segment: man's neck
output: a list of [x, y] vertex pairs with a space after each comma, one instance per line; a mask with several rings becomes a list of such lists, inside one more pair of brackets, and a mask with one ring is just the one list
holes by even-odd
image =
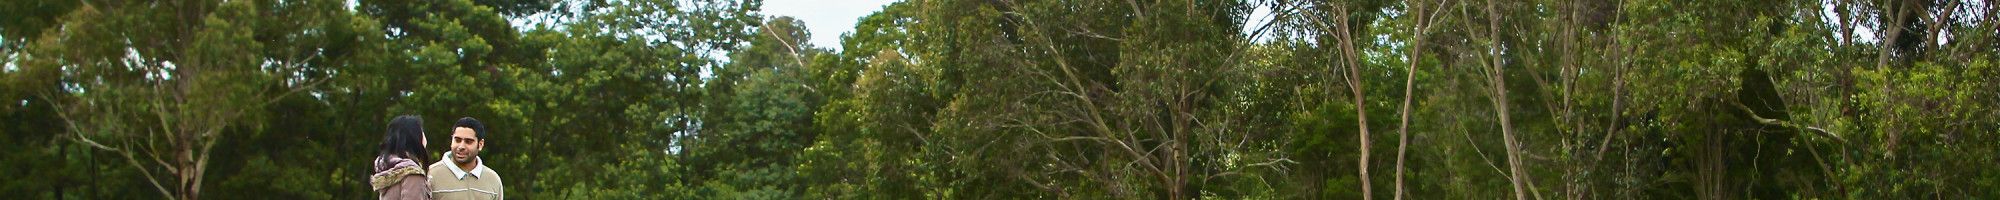
[[481, 161], [476, 155], [471, 162], [459, 162], [453, 161], [460, 169], [465, 171], [469, 173], [472, 173], [474, 169]]

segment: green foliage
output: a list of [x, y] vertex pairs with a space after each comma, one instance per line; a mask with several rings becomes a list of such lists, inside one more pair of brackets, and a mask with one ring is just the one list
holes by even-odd
[[[0, 181], [0, 194], [27, 199], [211, 198], [216, 199], [353, 199], [374, 196], [363, 181], [388, 117], [413, 113], [425, 117], [432, 153], [442, 153], [451, 121], [474, 116], [489, 125], [485, 163], [506, 177], [513, 199], [1368, 199], [1483, 199], [1519, 195], [1540, 199], [1976, 199], [2000, 197], [2000, 171], [1979, 168], [2000, 163], [2000, 80], [2000, 24], [1992, 4], [1973, 1], [1432, 1], [1019, 1], [917, 0], [893, 3], [859, 20], [850, 33], [810, 33], [797, 18], [759, 14], [762, 1], [549, 1], [535, 0], [192, 1], [8, 1], [0, 4], [0, 139], [0, 168], [17, 177]], [[812, 46], [810, 34], [842, 34], [839, 48]], [[1403, 101], [1409, 101], [1407, 147], [1398, 140]], [[1369, 156], [1361, 156], [1362, 133], [1370, 138]], [[1527, 185], [1516, 195], [1514, 179]]]

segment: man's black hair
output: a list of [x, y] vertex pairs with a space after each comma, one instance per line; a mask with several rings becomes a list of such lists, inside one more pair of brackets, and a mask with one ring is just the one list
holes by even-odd
[[460, 127], [472, 129], [475, 133], [476, 138], [484, 141], [487, 137], [487, 132], [488, 132], [481, 122], [474, 118], [470, 117], [464, 117], [459, 119], [454, 126], [454, 128], [460, 128]]

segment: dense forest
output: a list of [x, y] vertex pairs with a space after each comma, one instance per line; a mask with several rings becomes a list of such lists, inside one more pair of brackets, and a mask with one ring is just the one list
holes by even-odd
[[[1991, 0], [1016, 0], [906, 0], [861, 18], [850, 33], [809, 33], [796, 18], [763, 14], [757, 0], [0, 0], [0, 174], [0, 195], [12, 199], [364, 199], [375, 195], [366, 185], [370, 164], [390, 117], [412, 113], [426, 118], [432, 153], [442, 153], [452, 119], [479, 117], [493, 133], [482, 157], [505, 178], [510, 199], [2000, 199], [2000, 4]], [[812, 46], [809, 34], [840, 34], [839, 47]]]

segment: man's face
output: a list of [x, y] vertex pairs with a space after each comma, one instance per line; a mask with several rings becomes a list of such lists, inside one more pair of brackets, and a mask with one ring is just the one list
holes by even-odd
[[476, 132], [470, 128], [456, 127], [451, 136], [451, 142], [452, 158], [456, 163], [467, 164], [472, 163], [479, 153], [483, 148], [483, 139], [477, 137]]

